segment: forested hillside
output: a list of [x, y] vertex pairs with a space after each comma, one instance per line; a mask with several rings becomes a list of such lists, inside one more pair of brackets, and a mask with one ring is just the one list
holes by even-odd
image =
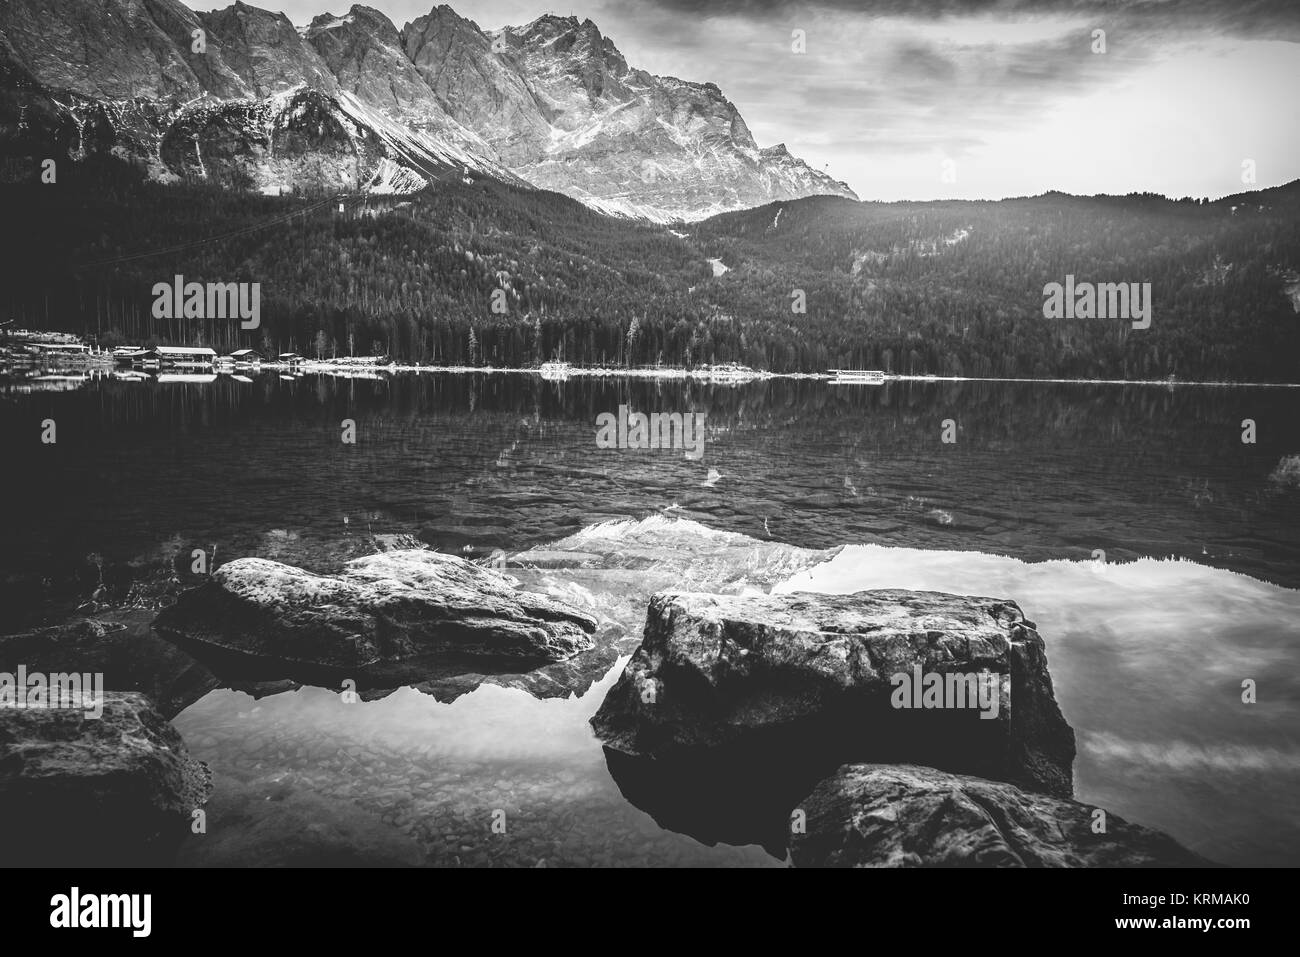
[[[1057, 194], [996, 202], [854, 203], [832, 198], [816, 198], [715, 217], [692, 231], [707, 256], [720, 257], [732, 269], [714, 283], [713, 298], [734, 315], [747, 317], [765, 339], [785, 345], [773, 358], [778, 364], [834, 365], [956, 375], [1295, 379], [1300, 364], [1300, 187], [1290, 186], [1209, 203], [1147, 195], [1087, 198]], [[1114, 319], [1044, 320], [1044, 286], [1069, 275], [1081, 282], [1151, 282], [1153, 309], [1148, 330]], [[792, 287], [803, 288], [808, 305], [803, 335], [796, 335], [800, 317], [790, 315]]]
[[[773, 371], [821, 371], [829, 367], [862, 367], [921, 374], [1295, 380], [1300, 372], [1300, 189], [1297, 184], [1211, 203], [1142, 196], [1085, 198], [1054, 195], [998, 202], [864, 203], [826, 197], [784, 202], [670, 229], [604, 217], [559, 194], [510, 187], [485, 178], [446, 180], [410, 197], [264, 196], [201, 185], [158, 185], [122, 164], [103, 159], [60, 166], [57, 184], [42, 184], [14, 166], [0, 191], [10, 248], [0, 268], [0, 310], [17, 325], [85, 332], [105, 343], [151, 341], [329, 354], [381, 352], [422, 363], [528, 365], [556, 357], [583, 364], [632, 365], [737, 361]], [[1043, 287], [1070, 274], [1082, 282], [1152, 282], [1151, 328], [1137, 331], [1123, 320], [1047, 320], [1042, 315]], [[235, 320], [153, 319], [151, 289], [178, 274], [193, 282], [261, 282], [261, 328], [243, 332]]]

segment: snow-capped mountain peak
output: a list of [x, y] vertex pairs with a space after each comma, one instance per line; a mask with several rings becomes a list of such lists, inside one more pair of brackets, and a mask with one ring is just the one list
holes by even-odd
[[[356, 4], [343, 14], [323, 13], [296, 29], [285, 16], [239, 2], [222, 10], [196, 14], [177, 0], [100, 0], [98, 14], [80, 0], [7, 0], [0, 8], [0, 75], [33, 85], [23, 96], [40, 98], [49, 135], [68, 140], [68, 103], [81, 113], [75, 132], [81, 148], [102, 147], [142, 158], [161, 178], [194, 175], [278, 189], [309, 170], [357, 188], [405, 189], [453, 168], [556, 190], [613, 213], [669, 221], [819, 193], [853, 196], [849, 188], [792, 156], [783, 144], [760, 149], [738, 110], [715, 84], [653, 75], [633, 67], [592, 20], [546, 15], [524, 25], [486, 32], [445, 4], [399, 28], [379, 10]], [[295, 150], [313, 154], [318, 162], [287, 163]], [[202, 29], [207, 48], [196, 53], [190, 38]], [[87, 141], [85, 117], [94, 115], [93, 136]]]

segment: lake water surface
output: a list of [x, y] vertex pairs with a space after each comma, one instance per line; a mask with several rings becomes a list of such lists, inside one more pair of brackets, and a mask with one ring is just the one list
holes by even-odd
[[[220, 562], [255, 554], [326, 572], [374, 548], [374, 536], [411, 535], [438, 549], [480, 559], [502, 549], [521, 583], [589, 609], [621, 655], [635, 649], [649, 595], [664, 588], [724, 591], [922, 588], [1016, 599], [1043, 635], [1061, 709], [1079, 737], [1075, 795], [1133, 821], [1166, 830], [1193, 849], [1228, 864], [1300, 864], [1300, 389], [910, 382], [855, 388], [803, 380], [773, 380], [734, 387], [675, 381], [575, 379], [557, 384], [526, 375], [402, 375], [374, 381], [264, 374], [247, 384], [226, 377], [209, 384], [97, 381], [70, 392], [1, 392], [0, 432], [7, 454], [0, 632], [63, 619], [103, 583], [102, 604], [140, 603], [166, 577], [189, 581], [190, 552], [197, 547]], [[403, 688], [377, 700], [345, 705], [333, 690], [307, 687], [255, 699], [234, 689], [213, 690], [174, 720], [193, 752], [214, 769], [208, 833], [190, 839], [185, 863], [684, 864], [781, 865], [760, 848], [709, 847], [663, 828], [623, 798], [587, 725], [623, 660], [572, 695], [475, 679], [455, 690]], [[700, 461], [679, 451], [597, 449], [595, 418], [622, 405], [644, 412], [705, 412], [707, 441]], [[1241, 703], [1242, 680], [1258, 682], [1258, 704]], [[356, 444], [341, 442], [343, 419], [356, 421]], [[46, 419], [57, 423], [57, 443], [39, 442]], [[1242, 443], [1244, 419], [1255, 421], [1256, 442]]]

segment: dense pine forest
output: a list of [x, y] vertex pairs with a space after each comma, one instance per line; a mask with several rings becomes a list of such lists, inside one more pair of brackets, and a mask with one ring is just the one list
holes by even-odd
[[[749, 334], [771, 344], [770, 360], [777, 366], [881, 368], [908, 373], [979, 376], [1296, 380], [1300, 368], [1300, 183], [1212, 203], [1147, 195], [1086, 198], [1056, 194], [995, 202], [859, 203], [833, 198], [815, 198], [716, 217], [693, 229], [693, 238], [708, 254], [736, 267], [715, 282], [711, 298], [731, 314], [747, 318]], [[1043, 317], [1044, 285], [1064, 282], [1068, 274], [1080, 282], [1151, 282], [1153, 307], [1150, 328], [1138, 330], [1120, 319], [1047, 320]], [[808, 313], [802, 328], [789, 315], [792, 285], [804, 289]]]
[[[907, 374], [1300, 381], [1300, 183], [1211, 202], [1143, 195], [1087, 198], [1056, 194], [996, 202], [862, 203], [826, 197], [774, 204], [671, 229], [608, 218], [558, 194], [510, 187], [485, 178], [450, 179], [407, 197], [332, 195], [264, 196], [197, 183], [160, 185], [110, 158], [61, 163], [54, 185], [11, 163], [0, 191], [10, 243], [0, 271], [0, 317], [21, 326], [82, 332], [103, 344], [168, 343], [321, 355], [380, 354], [419, 363], [525, 366], [554, 358], [610, 366], [736, 362], [777, 372], [813, 372], [835, 367], [877, 368]], [[1042, 287], [1069, 274], [1081, 282], [1152, 283], [1151, 328], [1138, 330], [1122, 319], [1045, 320]], [[154, 318], [152, 288], [180, 273], [188, 281], [261, 283], [261, 326], [245, 332], [236, 320]]]

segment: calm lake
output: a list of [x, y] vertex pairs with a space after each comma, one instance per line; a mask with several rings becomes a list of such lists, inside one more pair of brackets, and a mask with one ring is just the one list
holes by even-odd
[[[326, 572], [373, 548], [374, 536], [409, 535], [443, 551], [484, 559], [500, 549], [522, 583], [595, 613], [616, 654], [580, 689], [551, 692], [478, 677], [454, 688], [401, 688], [384, 697], [346, 705], [333, 690], [305, 687], [261, 697], [221, 688], [190, 705], [173, 722], [215, 776], [208, 834], [189, 839], [182, 862], [195, 865], [291, 862], [560, 865], [783, 864], [757, 847], [708, 846], [665, 829], [624, 799], [587, 724], [638, 639], [648, 596], [658, 589], [731, 591], [921, 588], [1014, 599], [1039, 626], [1063, 714], [1077, 732], [1076, 797], [1132, 821], [1165, 830], [1196, 851], [1227, 864], [1300, 865], [1300, 389], [901, 381], [873, 387], [784, 379], [729, 386], [667, 380], [583, 379], [552, 383], [528, 374], [405, 374], [374, 380], [264, 374], [247, 383], [224, 377], [210, 383], [96, 380], [64, 392], [1, 387], [6, 549], [0, 555], [0, 633], [65, 619], [102, 583], [118, 597], [143, 594], [175, 574], [187, 582], [194, 548], [218, 563], [255, 554]], [[595, 419], [624, 405], [638, 412], [705, 413], [705, 452], [597, 448]], [[147, 628], [148, 612], [118, 609], [132, 627]], [[1258, 703], [1241, 702], [1244, 679], [1257, 682]], [[57, 442], [41, 442], [44, 421], [54, 420]], [[1242, 443], [1243, 420], [1254, 421], [1254, 443]], [[346, 419], [355, 421], [355, 444], [343, 442]]]

